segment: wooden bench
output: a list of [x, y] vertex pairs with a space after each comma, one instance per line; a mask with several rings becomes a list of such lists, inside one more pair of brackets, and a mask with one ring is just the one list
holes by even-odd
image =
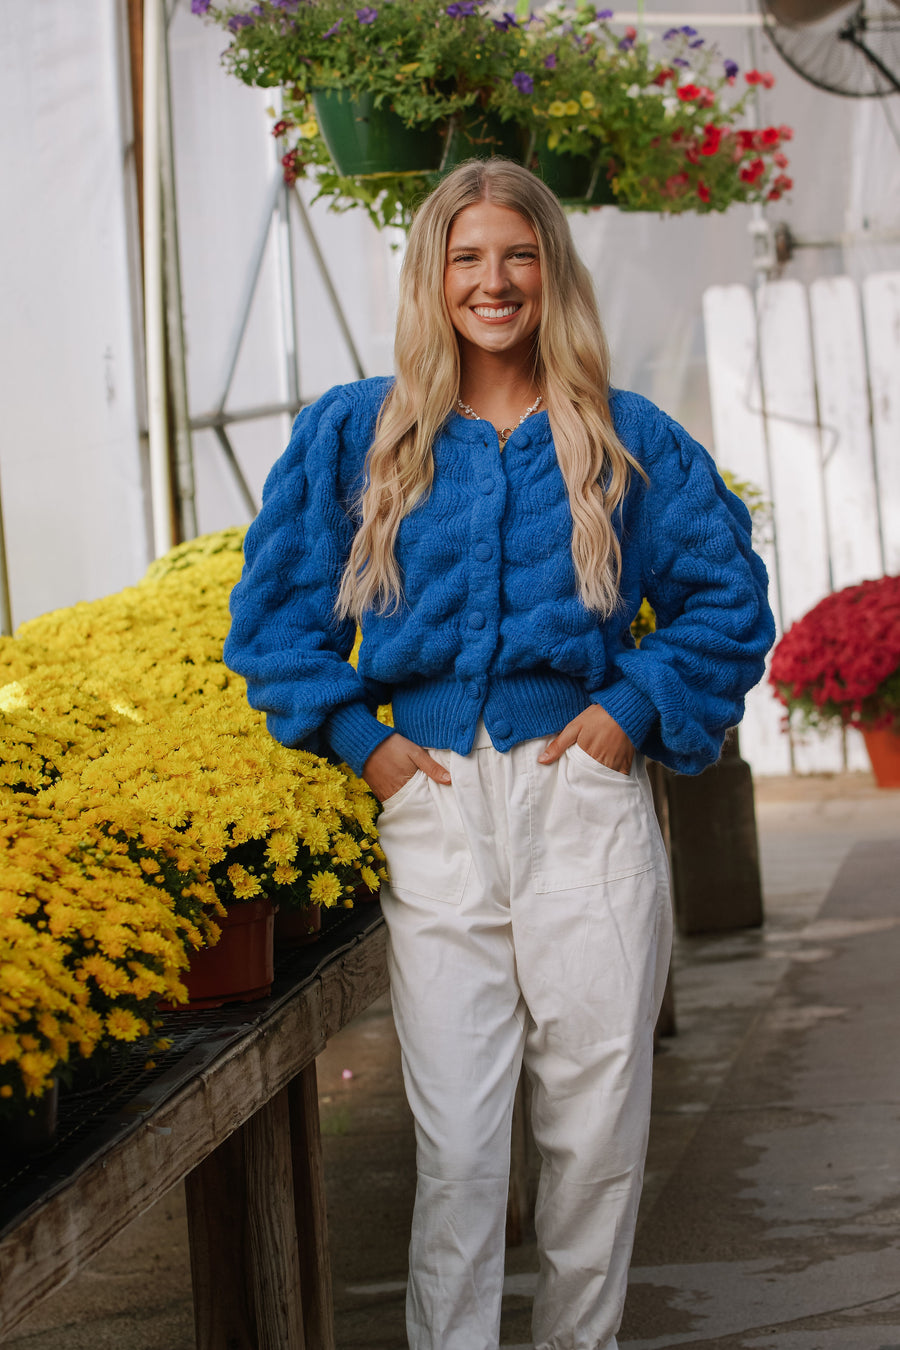
[[315, 1060], [330, 1038], [387, 989], [384, 924], [377, 905], [361, 907], [299, 957], [300, 974], [277, 979], [272, 998], [210, 1014], [170, 1014], [201, 1021], [193, 1048], [108, 1114], [99, 1113], [95, 1125], [70, 1145], [65, 1142], [0, 1186], [0, 1338], [4, 1338], [38, 1303], [74, 1275], [118, 1233], [184, 1178], [186, 1182], [197, 1350], [335, 1350]]

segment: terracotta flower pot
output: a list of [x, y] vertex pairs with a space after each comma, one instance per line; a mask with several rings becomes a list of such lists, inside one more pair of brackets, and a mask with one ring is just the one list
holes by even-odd
[[56, 1135], [59, 1092], [58, 1081], [54, 1079], [50, 1088], [38, 1099], [31, 1099], [0, 1120], [0, 1149], [5, 1161], [18, 1158], [32, 1157], [48, 1151], [53, 1147]]
[[274, 909], [270, 901], [264, 898], [230, 906], [224, 919], [215, 919], [222, 931], [218, 944], [193, 952], [185, 980], [189, 997], [188, 1005], [160, 1004], [167, 1010], [193, 1010], [217, 1007], [232, 1001], [246, 1002], [265, 997], [270, 993], [274, 975], [273, 943]]
[[306, 945], [317, 940], [321, 931], [321, 905], [313, 905], [301, 910], [293, 909], [279, 909], [275, 917], [274, 932], [276, 945], [292, 947]]
[[900, 733], [889, 727], [875, 730], [861, 729], [877, 785], [883, 788], [900, 788]]

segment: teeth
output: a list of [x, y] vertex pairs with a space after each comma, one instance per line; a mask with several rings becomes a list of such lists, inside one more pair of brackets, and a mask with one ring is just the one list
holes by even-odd
[[486, 318], [501, 317], [507, 317], [512, 315], [518, 311], [521, 306], [517, 304], [499, 308], [483, 306], [474, 307], [474, 311], [477, 316]]

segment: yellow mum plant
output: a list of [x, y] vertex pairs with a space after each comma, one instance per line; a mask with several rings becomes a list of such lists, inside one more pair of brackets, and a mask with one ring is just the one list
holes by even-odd
[[203, 856], [175, 835], [132, 819], [127, 835], [100, 820], [49, 808], [44, 798], [2, 791], [0, 795], [0, 1109], [42, 1095], [55, 1075], [74, 1059], [153, 1035], [157, 1025], [156, 1004], [161, 999], [182, 1003], [187, 997], [181, 978], [190, 951], [212, 933], [209, 912], [221, 911], [211, 887], [202, 881]]
[[288, 749], [269, 737], [263, 716], [248, 707], [244, 682], [226, 669], [220, 655], [229, 624], [228, 596], [240, 573], [242, 530], [234, 529], [183, 544], [155, 564], [140, 584], [98, 601], [57, 611], [25, 624], [15, 639], [0, 639], [0, 851], [3, 855], [0, 894], [0, 1103], [38, 1096], [62, 1064], [153, 1033], [155, 1003], [184, 1000], [180, 976], [192, 947], [218, 939], [215, 916], [223, 906], [265, 895], [283, 907], [348, 904], [360, 884], [375, 890], [385, 873], [375, 827], [378, 805], [363, 782], [319, 756]]

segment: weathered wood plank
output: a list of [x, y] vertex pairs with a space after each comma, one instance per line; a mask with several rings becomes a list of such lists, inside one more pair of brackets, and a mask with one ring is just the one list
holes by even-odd
[[873, 274], [863, 282], [863, 308], [869, 363], [881, 528], [884, 553], [884, 570], [891, 575], [900, 572], [900, 455], [896, 452], [900, 441], [900, 272]]
[[858, 290], [849, 276], [819, 278], [809, 287], [816, 383], [823, 442], [823, 470], [828, 528], [831, 583], [836, 590], [881, 573], [881, 554], [879, 543], [877, 494], [861, 310]]
[[269, 1100], [248, 1119], [241, 1132], [244, 1137], [245, 1182], [248, 1214], [249, 1263], [254, 1299], [254, 1313], [258, 1350], [306, 1350], [303, 1322], [297, 1230], [294, 1209], [288, 1093], [286, 1088]]
[[238, 1129], [187, 1176], [185, 1183], [197, 1350], [257, 1350], [253, 1309], [253, 1295], [247, 1281], [249, 1240], [244, 1178], [244, 1133]]
[[[800, 281], [782, 281], [763, 285], [758, 295], [761, 372], [765, 398], [779, 572], [782, 623], [785, 629], [830, 592], [828, 536], [807, 295]], [[802, 772], [840, 771], [843, 767], [843, 748], [840, 733], [830, 736], [793, 737], [794, 767]]]
[[[716, 458], [720, 466], [733, 472], [738, 479], [753, 482], [770, 502], [773, 496], [760, 380], [756, 308], [751, 290], [743, 285], [710, 287], [704, 294], [703, 305]], [[791, 768], [791, 742], [782, 730], [780, 708], [765, 682], [750, 693], [742, 726], [744, 753], [756, 773], [787, 774]], [[757, 543], [770, 577], [770, 599], [776, 618], [780, 622], [779, 565], [773, 532], [767, 529]]]
[[294, 1204], [297, 1226], [304, 1329], [307, 1346], [316, 1350], [335, 1350], [335, 1338], [324, 1168], [319, 1116], [316, 1066], [313, 1062], [293, 1080], [288, 1089], [290, 1117]]
[[[381, 926], [321, 971], [315, 980], [277, 1007], [271, 1016], [168, 1099], [135, 1122], [134, 1129], [96, 1160], [73, 1173], [61, 1188], [35, 1206], [0, 1241], [0, 1336], [6, 1335], [44, 1297], [65, 1283], [124, 1227], [149, 1208], [279, 1092], [323, 1050], [327, 1039], [386, 989], [385, 934]], [[139, 1098], [129, 1105], [129, 1112], [140, 1111]]]
[[336, 963], [322, 973], [322, 1029], [325, 1037], [329, 1038], [388, 990], [386, 958], [387, 930], [382, 925]]

